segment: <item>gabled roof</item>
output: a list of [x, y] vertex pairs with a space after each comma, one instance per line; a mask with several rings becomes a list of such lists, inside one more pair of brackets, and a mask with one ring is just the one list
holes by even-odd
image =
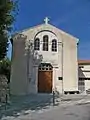
[[12, 36], [13, 37], [16, 35], [29, 30], [32, 29], [39, 27], [44, 24], [40, 24], [35, 26], [27, 28], [26, 28], [20, 31], [15, 32]]
[[59, 33], [65, 34], [70, 37], [77, 39], [77, 44], [79, 41], [79, 39], [68, 33], [63, 31], [60, 29], [50, 24], [47, 24], [43, 23], [45, 24], [41, 24], [28, 28], [23, 30], [15, 33], [13, 36], [17, 35], [18, 34], [31, 30], [35, 29], [39, 29], [37, 28], [44, 26], [42, 27], [48, 26], [46, 27], [51, 27], [53, 29], [57, 29], [57, 30], [61, 32]]
[[89, 65], [90, 64], [90, 60], [78, 60], [78, 64], [81, 65]]

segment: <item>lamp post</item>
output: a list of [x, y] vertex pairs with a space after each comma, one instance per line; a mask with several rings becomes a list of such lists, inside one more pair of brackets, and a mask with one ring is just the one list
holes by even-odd
[[[53, 96], [53, 99], [52, 103], [53, 101], [53, 105], [54, 107], [56, 100], [55, 102], [56, 92], [56, 87], [55, 89], [56, 81], [55, 83], [56, 80], [54, 76], [53, 84], [52, 92]], [[56, 70], [55, 70], [56, 67], [54, 65], [53, 69], [54, 69], [53, 71], [55, 72], [54, 75], [56, 74]]]
[[53, 88], [53, 107], [55, 104], [55, 90]]

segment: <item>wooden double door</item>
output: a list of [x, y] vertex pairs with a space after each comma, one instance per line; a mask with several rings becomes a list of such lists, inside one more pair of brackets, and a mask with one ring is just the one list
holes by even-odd
[[42, 64], [39, 66], [38, 73], [38, 93], [52, 93], [52, 85], [53, 71], [52, 66], [49, 64]]

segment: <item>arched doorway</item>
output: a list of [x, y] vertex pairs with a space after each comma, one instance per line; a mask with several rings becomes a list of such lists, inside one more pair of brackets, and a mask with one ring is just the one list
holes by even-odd
[[52, 84], [53, 72], [53, 68], [51, 64], [49, 63], [42, 63], [39, 65], [38, 72], [38, 93], [52, 93]]

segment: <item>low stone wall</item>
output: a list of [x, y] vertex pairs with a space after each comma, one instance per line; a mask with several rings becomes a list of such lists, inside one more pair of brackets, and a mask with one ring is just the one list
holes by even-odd
[[7, 83], [8, 81], [5, 75], [0, 75], [0, 103], [6, 103], [9, 99], [9, 87]]

